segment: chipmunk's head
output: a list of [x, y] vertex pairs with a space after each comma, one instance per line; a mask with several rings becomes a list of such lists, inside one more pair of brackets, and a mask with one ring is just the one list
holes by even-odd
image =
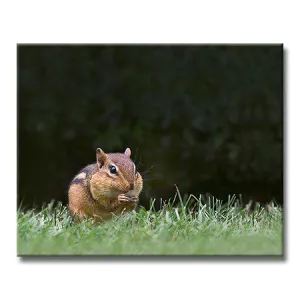
[[136, 188], [137, 180], [140, 175], [136, 171], [136, 167], [130, 158], [131, 154], [131, 150], [127, 148], [124, 153], [106, 153], [101, 149], [97, 147], [96, 154], [96, 159], [98, 168], [98, 172], [94, 174], [92, 179], [93, 183], [93, 187], [97, 189], [101, 194], [110, 195], [116, 194], [117, 195], [123, 193], [128, 193]]

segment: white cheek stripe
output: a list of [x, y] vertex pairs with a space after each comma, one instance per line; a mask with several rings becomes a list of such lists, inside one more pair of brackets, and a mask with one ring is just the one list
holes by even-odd
[[134, 163], [134, 177], [136, 173], [136, 167]]

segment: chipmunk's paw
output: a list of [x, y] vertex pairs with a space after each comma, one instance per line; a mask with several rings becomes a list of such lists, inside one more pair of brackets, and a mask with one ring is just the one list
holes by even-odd
[[121, 202], [136, 202], [138, 199], [135, 197], [124, 194], [120, 194], [118, 197], [118, 201]]

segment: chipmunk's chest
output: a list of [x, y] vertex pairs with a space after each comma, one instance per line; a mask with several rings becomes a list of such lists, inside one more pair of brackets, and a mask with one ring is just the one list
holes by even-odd
[[102, 197], [101, 201], [101, 205], [98, 207], [99, 211], [100, 212], [105, 213], [118, 215], [124, 212], [126, 212], [134, 210], [136, 207], [136, 202], [120, 203], [116, 198], [112, 199], [103, 199]]

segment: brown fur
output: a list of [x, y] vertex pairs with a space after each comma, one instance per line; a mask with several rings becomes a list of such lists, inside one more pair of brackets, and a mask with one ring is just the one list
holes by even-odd
[[[139, 195], [143, 187], [143, 181], [141, 176], [137, 171], [135, 174], [135, 166], [130, 159], [131, 150], [128, 147], [124, 153], [112, 153], [106, 154], [101, 149], [97, 149], [97, 163], [89, 165], [80, 171], [74, 178], [69, 187], [69, 208], [72, 213], [76, 215], [79, 220], [89, 217], [93, 218], [97, 221], [102, 221], [110, 219], [113, 215], [117, 215], [134, 210], [137, 204]], [[115, 165], [118, 174], [111, 174], [109, 167]]]

